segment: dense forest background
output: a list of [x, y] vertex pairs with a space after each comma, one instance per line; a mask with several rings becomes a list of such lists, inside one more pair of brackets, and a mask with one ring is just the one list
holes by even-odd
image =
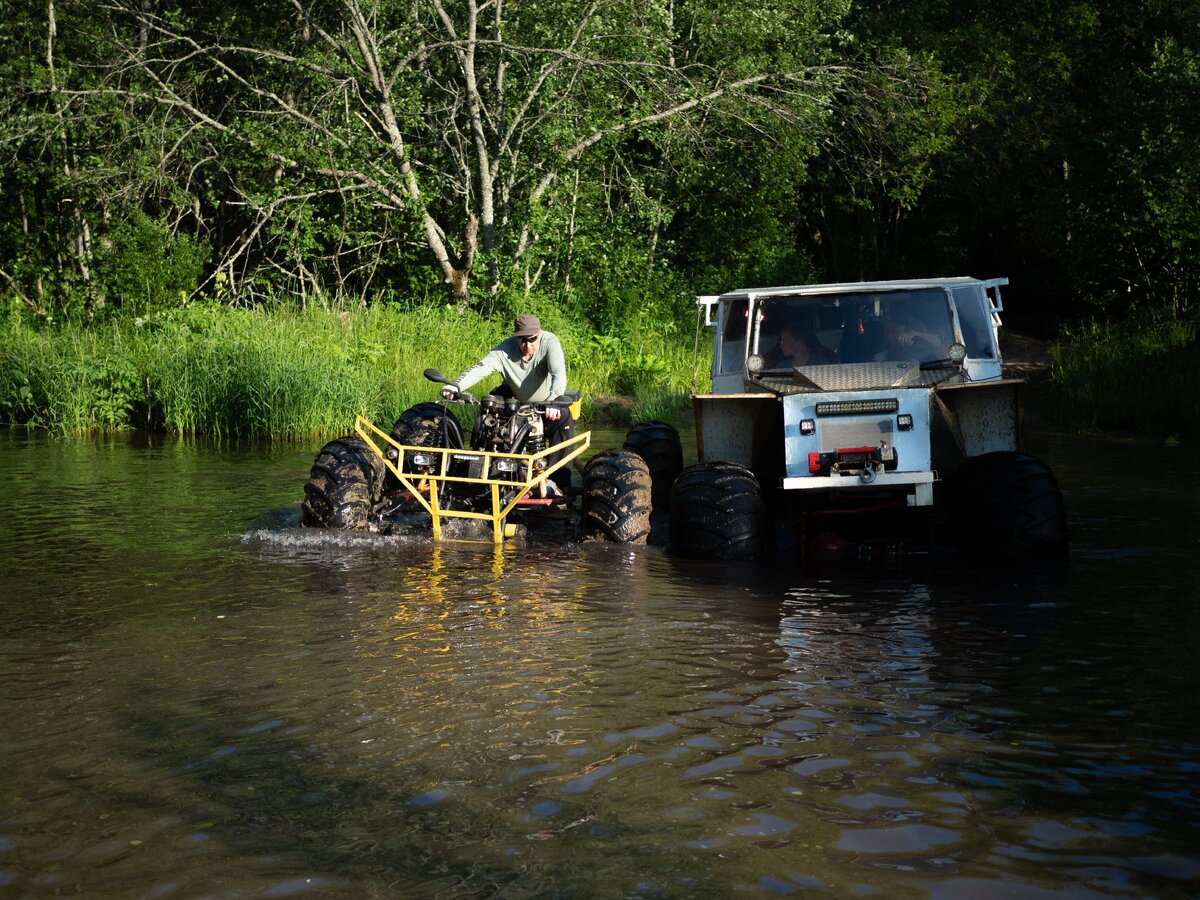
[[284, 302], [440, 304], [499, 316], [540, 297], [606, 334], [632, 316], [669, 321], [690, 314], [692, 296], [746, 285], [942, 275], [1009, 276], [1008, 314], [1031, 328], [1093, 317], [1194, 317], [1200, 265], [1200, 0], [1011, 0], [1005, 4], [939, 0], [268, 0], [8, 0], [0, 34], [0, 291], [35, 318], [89, 322], [205, 300], [237, 306]]

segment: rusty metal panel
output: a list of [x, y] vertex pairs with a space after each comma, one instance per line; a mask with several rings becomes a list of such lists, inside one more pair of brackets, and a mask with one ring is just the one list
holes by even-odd
[[693, 404], [697, 419], [698, 457], [701, 462], [728, 461], [752, 467], [754, 458], [754, 441], [759, 419], [778, 409], [778, 399], [769, 393], [747, 393], [749, 394], [693, 395]]
[[1018, 450], [1021, 446], [1021, 418], [1020, 393], [1024, 381], [1008, 379], [997, 381], [942, 386], [936, 389], [936, 397], [942, 405], [964, 455], [969, 458], [990, 452]]

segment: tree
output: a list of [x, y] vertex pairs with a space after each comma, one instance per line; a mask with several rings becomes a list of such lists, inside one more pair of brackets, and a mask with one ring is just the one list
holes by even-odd
[[[599, 196], [644, 185], [642, 218], [653, 229], [670, 211], [644, 217], [646, 200], [670, 206], [654, 175], [712, 142], [725, 122], [777, 122], [776, 131], [817, 129], [844, 70], [829, 61], [826, 36], [845, 4], [776, 0], [745, 14], [738, 3], [703, 4], [658, 0], [282, 0], [246, 11], [237, 4], [186, 3], [161, 10], [150, 0], [123, 0], [106, 8], [118, 21], [124, 66], [112, 74], [112, 88], [183, 114], [225, 153], [219, 169], [244, 216], [237, 238], [227, 245], [217, 269], [229, 272], [256, 253], [262, 268], [317, 288], [341, 284], [348, 270], [369, 285], [380, 260], [409, 258], [421, 244], [459, 304], [466, 304], [479, 260], [485, 260], [489, 293], [519, 272], [531, 284], [548, 262], [562, 265], [561, 246], [545, 248], [544, 226], [580, 228], [581, 201], [593, 213]], [[739, 33], [757, 32], [741, 47], [717, 31], [740, 21]], [[312, 264], [323, 259], [330, 274], [322, 276]]]

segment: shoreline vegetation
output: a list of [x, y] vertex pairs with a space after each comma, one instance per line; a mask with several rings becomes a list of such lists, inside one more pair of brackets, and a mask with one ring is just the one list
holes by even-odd
[[[396, 305], [231, 308], [212, 303], [194, 303], [146, 316], [117, 316], [97, 325], [39, 324], [15, 312], [0, 325], [0, 423], [74, 434], [142, 429], [176, 434], [297, 440], [348, 433], [359, 413], [386, 427], [408, 406], [436, 398], [436, 387], [421, 374], [431, 366], [453, 378], [507, 333], [508, 317], [460, 314], [450, 306], [403, 308]], [[1175, 442], [1200, 435], [1200, 329], [1194, 321], [1173, 319], [1136, 326], [1131, 323], [1092, 323], [1063, 330], [1058, 340], [1045, 345], [1001, 334], [1009, 374], [1037, 381], [1036, 417], [1074, 430], [1128, 433]], [[583, 421], [619, 425], [648, 420], [680, 421], [689, 407], [689, 393], [707, 384], [711, 350], [707, 333], [696, 340], [694, 327], [635, 318], [610, 334], [596, 334], [551, 305], [532, 309], [565, 344], [571, 387], [583, 391]]]
[[[15, 314], [0, 326], [0, 422], [71, 434], [139, 429], [185, 435], [210, 435], [291, 440], [348, 433], [359, 413], [387, 428], [408, 406], [437, 398], [437, 386], [423, 377], [424, 369], [434, 367], [454, 378], [509, 332], [510, 316], [486, 318], [442, 305], [404, 310], [393, 304], [346, 308], [318, 306], [242, 309], [195, 303], [146, 316], [116, 316], [100, 324], [39, 326]], [[649, 320], [626, 322], [619, 334], [599, 335], [575, 324], [554, 309], [535, 309], [545, 329], [559, 335], [566, 351], [570, 387], [583, 390], [583, 420], [619, 424], [650, 419], [677, 419], [692, 389], [694, 336]], [[704, 343], [698, 371], [707, 376], [710, 348]]]

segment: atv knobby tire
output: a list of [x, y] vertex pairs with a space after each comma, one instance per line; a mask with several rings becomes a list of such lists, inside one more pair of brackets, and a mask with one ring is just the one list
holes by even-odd
[[670, 496], [670, 550], [677, 555], [722, 560], [753, 559], [766, 550], [767, 523], [765, 507], [758, 482], [747, 467], [731, 463], [701, 463], [684, 469], [672, 488]]
[[592, 456], [584, 468], [581, 513], [583, 529], [587, 536], [603, 538], [614, 543], [629, 544], [646, 544], [650, 530], [651, 492], [650, 473], [644, 460], [636, 454], [625, 450], [609, 449]]
[[302, 527], [317, 527], [362, 530], [368, 527], [370, 512], [382, 496], [385, 470], [383, 462], [359, 436], [352, 435], [329, 442], [319, 452], [310, 471], [310, 477], [305, 486], [301, 523]]
[[952, 477], [955, 520], [963, 548], [971, 553], [1007, 561], [1057, 561], [1066, 558], [1068, 551], [1068, 535], [1064, 501], [1056, 479], [1049, 467], [1038, 458], [1022, 453], [1005, 451], [987, 454], [970, 459]]
[[409, 408], [399, 417], [393, 426], [390, 435], [397, 443], [408, 446], [427, 447], [452, 447], [461, 449], [463, 445], [461, 429], [456, 419], [438, 403], [426, 402]]
[[637, 454], [646, 462], [652, 482], [652, 502], [655, 509], [663, 508], [669, 503], [670, 489], [683, 468], [683, 456], [679, 432], [672, 426], [664, 422], [651, 421], [635, 424], [627, 433], [623, 449]]

